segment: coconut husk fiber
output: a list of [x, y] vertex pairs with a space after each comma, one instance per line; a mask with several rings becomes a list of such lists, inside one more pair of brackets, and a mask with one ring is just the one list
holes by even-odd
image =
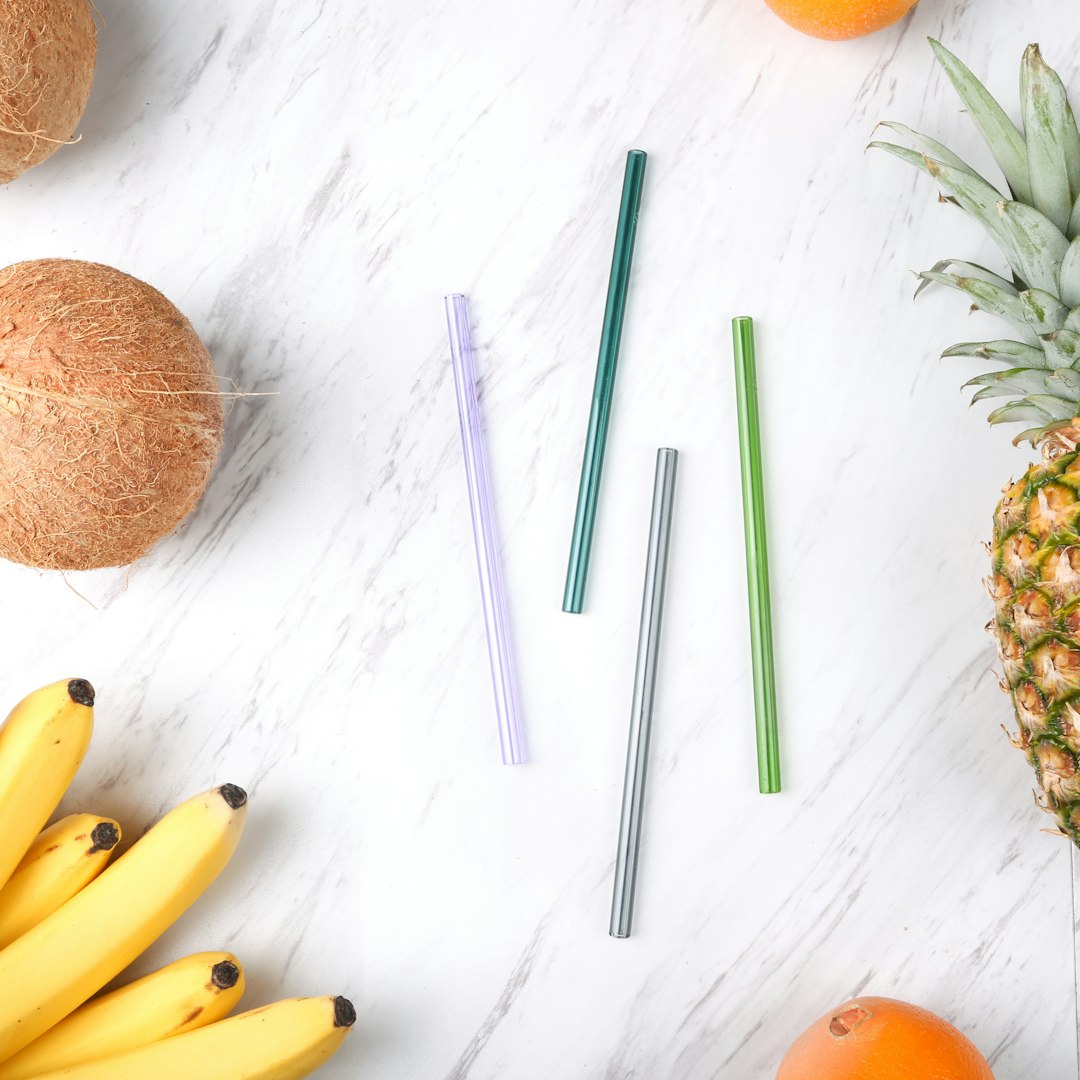
[[97, 34], [91, 5], [87, 0], [0, 0], [0, 184], [9, 182], [71, 140], [89, 97], [96, 56]]
[[54, 569], [84, 569], [131, 564], [157, 540], [174, 529], [195, 505], [204, 489], [221, 446], [223, 430], [222, 400], [210, 356], [187, 319], [164, 296], [146, 284], [111, 267], [76, 260], [47, 259], [17, 264], [0, 270], [0, 556], [31, 566]]

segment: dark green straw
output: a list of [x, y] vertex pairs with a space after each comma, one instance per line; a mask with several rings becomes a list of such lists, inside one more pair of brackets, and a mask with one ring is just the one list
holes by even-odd
[[563, 612], [580, 613], [582, 609], [594, 529], [598, 495], [611, 410], [614, 383], [625, 311], [629, 279], [647, 155], [641, 150], [630, 150], [627, 156], [615, 244], [606, 302], [598, 361], [582, 469], [563, 603]]
[[734, 346], [749, 605], [759, 781], [760, 793], [778, 793], [781, 789], [770, 595], [754, 338], [752, 318], [736, 317], [732, 324]]

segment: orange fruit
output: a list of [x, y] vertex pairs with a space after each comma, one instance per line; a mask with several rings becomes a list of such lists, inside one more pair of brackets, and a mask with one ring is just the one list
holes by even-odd
[[863, 997], [848, 1002], [822, 1017], [797, 1039], [783, 1059], [775, 1080], [994, 1080], [991, 1069], [976, 1047], [952, 1025], [922, 1008], [887, 998]]
[[831, 40], [841, 40], [859, 37], [889, 26], [904, 16], [915, 4], [917, 0], [765, 0], [769, 7], [785, 21], [798, 30], [815, 37]]

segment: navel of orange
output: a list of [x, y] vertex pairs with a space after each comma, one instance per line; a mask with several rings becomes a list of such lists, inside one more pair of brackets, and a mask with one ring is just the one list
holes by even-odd
[[844, 1004], [820, 1018], [795, 1041], [782, 1061], [775, 1080], [908, 1080], [923, 1076], [941, 1080], [995, 1080], [989, 1066], [975, 1046], [955, 1027], [925, 1009], [887, 998], [863, 997]]

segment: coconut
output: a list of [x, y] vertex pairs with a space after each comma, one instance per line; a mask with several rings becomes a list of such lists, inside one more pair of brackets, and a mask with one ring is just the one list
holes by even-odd
[[1, 0], [0, 5], [0, 183], [8, 183], [30, 167], [46, 159], [73, 136], [89, 96], [96, 57], [97, 34], [90, 0]]
[[129, 564], [143, 555], [155, 541], [173, 530], [193, 508], [203, 492], [221, 446], [223, 430], [222, 400], [210, 356], [187, 319], [156, 289], [114, 268], [76, 260], [48, 259], [16, 264], [0, 271], [0, 556], [43, 569], [82, 569]]

